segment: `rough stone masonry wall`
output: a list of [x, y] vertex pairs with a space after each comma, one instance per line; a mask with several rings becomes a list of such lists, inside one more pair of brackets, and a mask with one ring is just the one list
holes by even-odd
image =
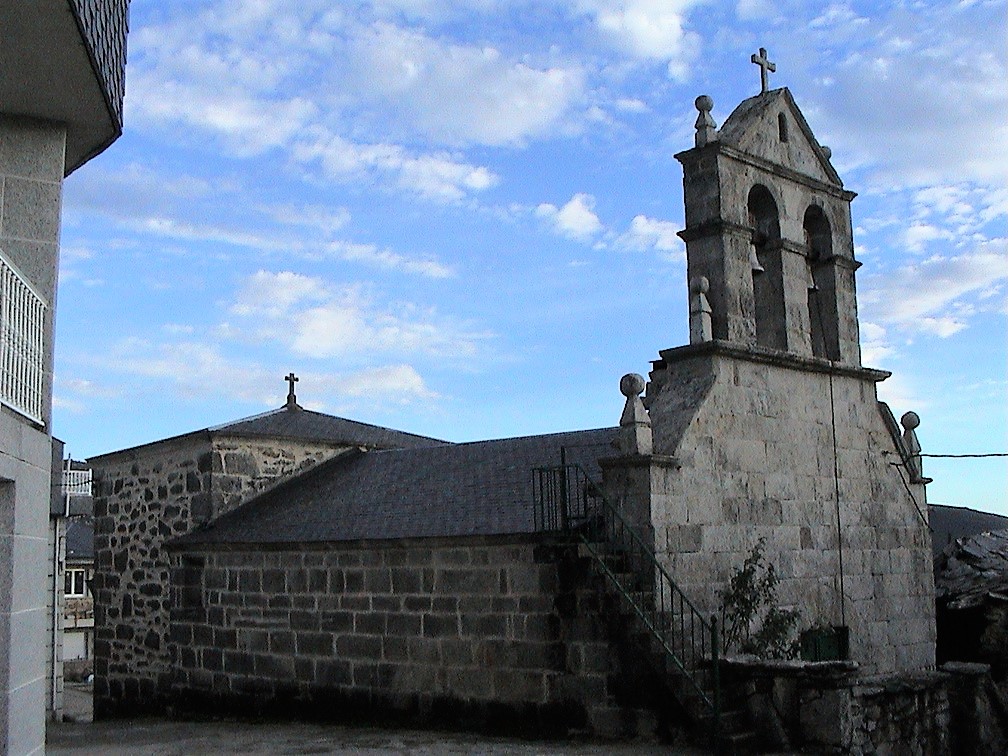
[[[800, 609], [802, 626], [847, 624], [850, 628], [850, 655], [865, 671], [878, 673], [934, 667], [935, 628], [931, 549], [923, 487], [915, 485], [916, 506], [901, 479], [896, 448], [879, 412], [873, 381], [842, 375], [832, 377], [836, 416], [831, 415], [831, 388], [828, 374], [718, 355], [699, 355], [670, 363], [667, 376], [652, 374], [652, 380], [669, 388], [652, 396], [650, 408], [657, 453], [675, 455], [681, 468], [661, 468], [652, 503], [656, 546], [687, 593], [711, 613], [720, 605], [717, 593], [760, 537], [766, 538], [768, 561], [777, 568], [780, 603]], [[843, 567], [843, 617], [839, 599], [838, 536], [832, 424], [835, 419]], [[685, 393], [678, 387], [712, 383], [694, 415], [675, 405]], [[665, 428], [685, 414], [691, 419], [678, 445]]]
[[238, 505], [245, 498], [285, 476], [304, 469], [341, 451], [342, 447], [282, 440], [217, 438], [202, 434], [141, 448], [94, 461], [95, 513], [95, 715], [159, 710], [168, 673], [169, 566], [163, 543], [186, 533]]
[[181, 709], [321, 716], [329, 718], [414, 721], [479, 728], [565, 733], [568, 726], [584, 726], [593, 708], [606, 702], [606, 675], [618, 667], [598, 627], [562, 600], [591, 573], [571, 560], [571, 549], [521, 536], [295, 546], [285, 550], [188, 548], [173, 554], [173, 622], [170, 648], [174, 669], [175, 704]]

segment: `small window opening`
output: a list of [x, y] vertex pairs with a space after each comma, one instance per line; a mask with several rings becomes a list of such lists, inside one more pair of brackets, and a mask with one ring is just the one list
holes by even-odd
[[205, 562], [203, 558], [184, 556], [179, 572], [180, 606], [183, 610], [198, 610], [203, 608], [203, 594], [202, 589], [203, 575]]
[[65, 588], [64, 593], [66, 597], [80, 598], [85, 597], [87, 593], [86, 576], [86, 569], [67, 569], [65, 572]]
[[788, 127], [787, 120], [784, 113], [778, 113], [778, 119], [779, 140], [782, 142], [788, 142]]

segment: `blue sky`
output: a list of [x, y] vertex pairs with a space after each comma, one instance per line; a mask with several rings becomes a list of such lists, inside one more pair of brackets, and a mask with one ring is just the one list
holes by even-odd
[[[658, 350], [688, 342], [681, 172], [673, 154], [692, 145], [695, 96], [710, 94], [719, 125], [739, 101], [759, 91], [759, 71], [748, 59], [762, 45], [778, 66], [770, 86], [788, 86], [855, 199], [853, 209], [864, 364], [895, 372], [879, 389], [896, 414], [917, 410], [924, 453], [1007, 452], [1008, 105], [1005, 2], [859, 2], [591, 0], [392, 0], [370, 3], [262, 0], [132, 0], [124, 134], [117, 144], [65, 181], [53, 429], [78, 459], [280, 407], [291, 369], [299, 375], [298, 400], [310, 408], [456, 441], [612, 425], [621, 414], [620, 375], [647, 371]], [[1008, 463], [1003, 460], [926, 460], [930, 501], [1008, 512]]]

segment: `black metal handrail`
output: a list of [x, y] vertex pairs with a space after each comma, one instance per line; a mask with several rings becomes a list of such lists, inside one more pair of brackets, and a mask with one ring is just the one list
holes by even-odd
[[559, 466], [534, 468], [533, 473], [536, 530], [543, 532], [566, 532], [576, 535], [586, 547], [604, 576], [615, 585], [620, 594], [658, 642], [668, 658], [694, 692], [703, 709], [711, 718], [716, 733], [720, 716], [719, 643], [717, 617], [705, 619], [679, 587], [657, 557], [654, 550], [578, 464], [564, 464]]

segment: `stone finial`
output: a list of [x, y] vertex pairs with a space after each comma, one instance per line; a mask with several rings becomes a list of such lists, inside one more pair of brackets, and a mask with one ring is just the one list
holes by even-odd
[[831, 148], [825, 145], [819, 145], [820, 149], [827, 160], [830, 160], [832, 156], [832, 152]]
[[289, 410], [300, 409], [300, 406], [297, 404], [294, 385], [300, 379], [291, 371], [285, 378], [289, 385], [289, 389], [286, 402], [286, 408]]
[[907, 463], [911, 474], [912, 482], [924, 482], [921, 457], [921, 447], [915, 431], [921, 422], [917, 413], [910, 411], [902, 415], [900, 422], [904, 429], [902, 439], [908, 455]]
[[701, 147], [709, 143], [716, 140], [716, 124], [710, 113], [713, 107], [713, 99], [707, 95], [701, 95], [695, 99], [695, 106], [699, 113], [698, 117], [695, 124], [696, 131], [695, 138], [695, 147]]
[[691, 279], [689, 286], [689, 320], [690, 344], [712, 341], [712, 327], [711, 314], [712, 310], [707, 295], [709, 288], [709, 281], [704, 275]]
[[653, 441], [650, 417], [640, 397], [646, 386], [644, 378], [638, 374], [630, 373], [621, 377], [620, 390], [627, 400], [620, 421], [620, 427], [618, 435], [618, 445], [622, 453], [628, 455], [650, 455], [653, 450]]

